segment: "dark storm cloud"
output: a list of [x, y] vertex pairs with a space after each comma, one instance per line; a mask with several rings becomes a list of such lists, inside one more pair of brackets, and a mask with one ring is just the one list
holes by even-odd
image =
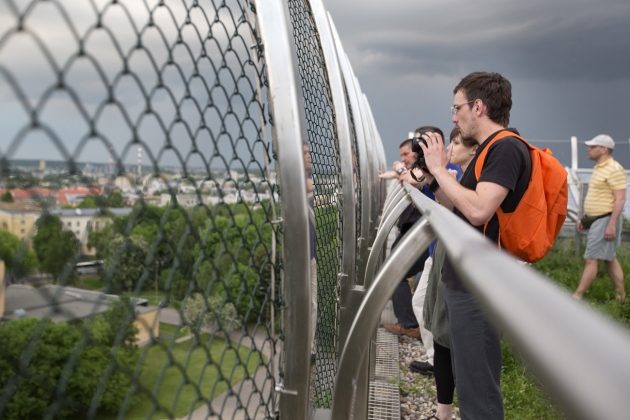
[[575, 79], [630, 78], [630, 2], [613, 0], [597, 1], [517, 2], [512, 3], [487, 1], [475, 2], [431, 2], [424, 1], [390, 2], [385, 10], [368, 2], [341, 2], [329, 5], [351, 60], [371, 59], [370, 64], [378, 69], [403, 73], [415, 73], [448, 75], [461, 73], [461, 68], [485, 68], [492, 62], [497, 71], [509, 71], [519, 77], [538, 79]]
[[626, 0], [536, 0], [524, 2], [497, 0], [391, 0], [387, 2], [372, 0], [324, 1], [338, 29], [342, 43], [370, 102], [389, 160], [396, 158], [398, 142], [420, 123], [436, 124], [447, 131], [452, 125], [448, 111], [452, 98], [452, 89], [465, 74], [477, 70], [499, 71], [509, 78], [513, 86], [514, 103], [511, 122], [531, 139], [567, 141], [565, 145], [554, 143], [556, 147], [568, 147], [569, 138], [574, 135], [581, 141], [603, 132], [609, 133], [621, 145], [616, 152], [625, 165], [630, 168], [630, 100], [630, 3]]

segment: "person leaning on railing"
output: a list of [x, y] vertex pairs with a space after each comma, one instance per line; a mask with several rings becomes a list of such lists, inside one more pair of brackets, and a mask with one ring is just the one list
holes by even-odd
[[[413, 338], [420, 338], [419, 323], [414, 314], [412, 307], [412, 294], [409, 279], [421, 271], [428, 256], [428, 252], [424, 252], [416, 261], [412, 267], [398, 284], [392, 296], [392, 304], [395, 315], [397, 319], [397, 323], [384, 323], [383, 328], [389, 332], [396, 335], [406, 335]], [[403, 179], [408, 176], [418, 156], [412, 150], [412, 145], [413, 139], [406, 139], [399, 145], [400, 161], [393, 162], [393, 170], [378, 175], [383, 179]], [[397, 236], [392, 245], [392, 250], [397, 245], [404, 235], [416, 222], [420, 217], [420, 212], [410, 203], [400, 216], [397, 225], [399, 231]]]
[[[454, 209], [455, 213], [494, 243], [498, 243], [498, 221], [496, 212], [499, 207], [506, 213], [513, 212], [527, 188], [531, 173], [531, 159], [526, 145], [515, 137], [508, 136], [490, 145], [478, 181], [473, 169], [479, 154], [495, 136], [508, 126], [512, 102], [510, 82], [498, 73], [476, 72], [465, 76], [453, 90], [452, 122], [461, 130], [462, 136], [473, 138], [479, 145], [477, 153], [459, 183], [444, 167], [447, 159], [442, 137], [434, 133], [422, 135], [427, 144], [421, 143], [427, 167], [438, 186], [436, 195], [439, 201]], [[443, 267], [442, 278], [449, 323], [449, 334], [460, 413], [464, 419], [503, 419], [503, 402], [500, 387], [501, 365], [501, 350], [499, 333], [489, 320], [474, 296], [468, 291], [448, 258]]]
[[[437, 408], [436, 417], [440, 420], [452, 419], [455, 385], [451, 359], [448, 321], [441, 283], [442, 269], [446, 256], [444, 248], [438, 239], [431, 262], [427, 261], [423, 275], [427, 277], [427, 286], [425, 296], [421, 296], [417, 291], [414, 295], [414, 312], [416, 308], [416, 293], [419, 299], [424, 297], [424, 303], [417, 309], [422, 311], [422, 318], [425, 328], [432, 333], [434, 353], [432, 369], [434, 373], [437, 395]], [[457, 178], [464, 172], [475, 155], [478, 145], [475, 140], [461, 137], [459, 128], [455, 127], [451, 132], [449, 145], [447, 149], [447, 156], [449, 156], [449, 163], [459, 166], [461, 171], [450, 170], [450, 174]], [[426, 362], [413, 361], [409, 368], [413, 370], [413, 366], [427, 367], [421, 364]]]
[[[425, 375], [430, 375], [434, 373], [434, 358], [435, 350], [433, 345], [434, 341], [433, 336], [430, 329], [425, 328], [425, 322], [423, 316], [423, 308], [428, 282], [428, 276], [431, 269], [432, 261], [432, 257], [435, 247], [435, 242], [429, 246], [429, 255], [422, 271], [416, 277], [416, 286], [412, 300], [412, 305], [415, 316], [419, 323], [420, 336], [426, 351], [426, 361], [415, 360], [410, 363], [409, 368], [412, 372], [419, 373]], [[435, 200], [431, 185], [424, 176], [421, 170], [416, 169], [415, 175], [407, 178], [406, 181], [418, 188], [428, 197]], [[414, 133], [414, 141], [417, 142], [421, 141], [421, 136], [426, 132], [435, 132], [442, 135], [442, 131], [433, 126], [423, 126], [416, 129]], [[461, 172], [460, 167], [449, 162], [446, 167], [460, 176]], [[422, 167], [424, 163], [418, 162], [417, 166]]]

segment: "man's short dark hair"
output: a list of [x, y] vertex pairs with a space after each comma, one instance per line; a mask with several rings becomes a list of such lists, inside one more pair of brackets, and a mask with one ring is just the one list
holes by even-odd
[[481, 99], [488, 109], [488, 117], [493, 121], [505, 127], [509, 125], [510, 111], [512, 106], [511, 83], [499, 73], [489, 72], [473, 72], [463, 78], [453, 90], [454, 95], [461, 90], [469, 101]]
[[422, 126], [417, 128], [416, 128], [414, 132], [414, 137], [419, 137], [423, 134], [427, 132], [435, 132], [439, 134], [444, 140], [444, 135], [441, 129], [435, 126]]
[[411, 148], [413, 143], [413, 139], [406, 139], [399, 145], [399, 149], [403, 148], [403, 147], [407, 146]]

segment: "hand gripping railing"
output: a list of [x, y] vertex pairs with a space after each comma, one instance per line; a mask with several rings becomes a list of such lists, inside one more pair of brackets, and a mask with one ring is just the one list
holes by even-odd
[[628, 330], [592, 310], [586, 305], [573, 299], [562, 289], [540, 274], [501, 251], [453, 213], [427, 198], [409, 185], [404, 185], [406, 192], [423, 216], [386, 261], [368, 290], [355, 318], [341, 355], [334, 393], [332, 416], [335, 420], [353, 418], [355, 399], [353, 395], [362, 361], [367, 352], [369, 337], [377, 326], [381, 312], [398, 283], [417, 255], [427, 247], [433, 232], [443, 242], [448, 256], [467, 288], [475, 295], [490, 318], [504, 333], [532, 371], [559, 403], [570, 417], [579, 419], [626, 418], [630, 410], [630, 365], [627, 361], [630, 353], [630, 335]]

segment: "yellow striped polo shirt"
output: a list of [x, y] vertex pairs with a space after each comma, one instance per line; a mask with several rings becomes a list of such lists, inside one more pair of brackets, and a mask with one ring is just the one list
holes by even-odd
[[585, 215], [596, 216], [611, 212], [613, 207], [613, 190], [627, 189], [627, 178], [623, 167], [613, 159], [611, 158], [599, 164], [596, 164], [590, 180], [587, 194], [585, 199], [584, 206]]

